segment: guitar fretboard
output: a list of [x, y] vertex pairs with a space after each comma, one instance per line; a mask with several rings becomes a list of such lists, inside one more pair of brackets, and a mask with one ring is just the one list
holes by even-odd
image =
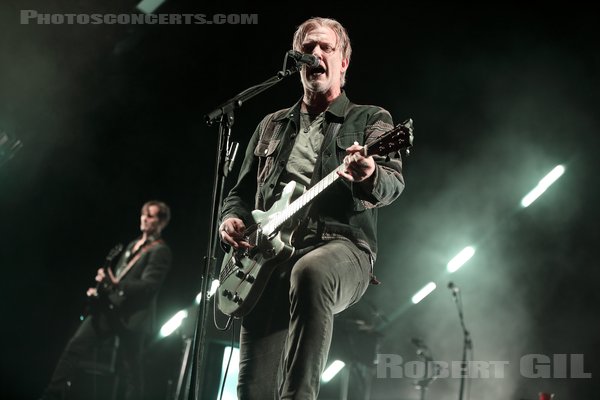
[[343, 171], [346, 165], [342, 164], [305, 192], [274, 217], [263, 229], [267, 232], [273, 232], [277, 230], [300, 210], [314, 199], [318, 195], [338, 179], [339, 179], [338, 171]]
[[[278, 212], [268, 223], [263, 226], [263, 231], [267, 236], [276, 231], [293, 216], [339, 178], [338, 171], [343, 171], [347, 165], [343, 163], [291, 203], [282, 211]], [[400, 149], [412, 146], [412, 119], [408, 119], [382, 135], [368, 145], [364, 146], [361, 152], [364, 157], [375, 155], [383, 155], [391, 153]]]

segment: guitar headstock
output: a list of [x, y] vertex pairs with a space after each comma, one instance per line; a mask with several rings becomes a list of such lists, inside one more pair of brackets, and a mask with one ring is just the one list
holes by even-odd
[[406, 155], [409, 155], [409, 151], [413, 144], [413, 120], [410, 118], [405, 121], [395, 126], [394, 128], [383, 134], [374, 141], [370, 143], [366, 147], [365, 152], [367, 156], [374, 155], [386, 155], [394, 152], [401, 151]]
[[106, 259], [108, 262], [112, 261], [115, 257], [120, 254], [123, 248], [123, 245], [119, 243], [112, 248], [106, 257]]

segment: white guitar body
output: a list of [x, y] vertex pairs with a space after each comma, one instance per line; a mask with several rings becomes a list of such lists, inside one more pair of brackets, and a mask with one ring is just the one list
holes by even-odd
[[303, 194], [306, 189], [301, 185], [293, 181], [285, 186], [280, 199], [276, 201], [268, 211], [253, 210], [252, 216], [256, 224], [249, 235], [250, 241], [255, 247], [249, 250], [243, 250], [237, 251], [232, 248], [225, 257], [220, 275], [220, 285], [216, 295], [219, 309], [226, 314], [238, 318], [244, 316], [253, 308], [263, 291], [272, 273], [278, 265], [291, 257], [295, 251], [290, 241], [294, 230], [291, 225], [288, 230], [283, 227], [274, 232], [270, 230], [271, 224], [292, 202]]

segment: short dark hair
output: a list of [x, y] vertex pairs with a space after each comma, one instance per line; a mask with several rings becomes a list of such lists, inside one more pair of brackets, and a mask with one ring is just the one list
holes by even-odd
[[157, 206], [159, 209], [158, 216], [162, 224], [162, 228], [167, 226], [171, 218], [171, 212], [169, 206], [165, 203], [161, 201], [157, 200], [146, 201], [142, 207], [141, 211], [144, 212], [148, 207], [153, 206]]

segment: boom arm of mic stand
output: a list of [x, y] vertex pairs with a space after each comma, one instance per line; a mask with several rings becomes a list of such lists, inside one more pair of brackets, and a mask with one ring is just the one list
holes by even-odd
[[228, 151], [234, 149], [229, 143], [234, 117], [234, 110], [241, 107], [246, 101], [278, 83], [285, 77], [298, 71], [298, 65], [286, 70], [284, 62], [283, 71], [278, 72], [277, 75], [260, 84], [251, 87], [235, 96], [212, 111], [205, 116], [207, 124], [211, 125], [219, 119], [219, 134], [217, 147], [210, 221], [209, 238], [207, 248], [207, 254], [204, 258], [204, 267], [202, 272], [201, 291], [201, 300], [199, 305], [192, 350], [190, 354], [192, 358], [191, 369], [191, 378], [183, 398], [190, 400], [199, 400], [202, 395], [201, 390], [204, 386], [204, 381], [206, 357], [206, 331], [209, 310], [208, 303], [209, 299], [208, 294], [216, 261], [216, 253], [219, 239], [217, 233], [226, 175], [233, 165], [227, 163], [234, 157], [229, 157]]
[[235, 96], [207, 114], [206, 113], [205, 120], [210, 127], [216, 120], [221, 120], [224, 115], [233, 115], [234, 110], [241, 107], [245, 101], [257, 95], [275, 85], [281, 81], [284, 78], [291, 75], [299, 70], [297, 65], [294, 67], [280, 71], [275, 76], [270, 78], [262, 83], [249, 88]]

